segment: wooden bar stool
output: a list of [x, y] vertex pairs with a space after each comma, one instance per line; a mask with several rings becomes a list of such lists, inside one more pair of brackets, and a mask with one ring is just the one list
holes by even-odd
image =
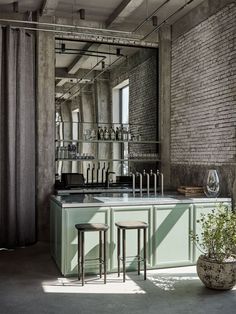
[[[100, 278], [102, 277], [102, 264], [104, 268], [104, 285], [106, 282], [106, 255], [107, 235], [107, 231], [109, 228], [109, 226], [105, 224], [101, 223], [83, 223], [81, 224], [76, 224], [75, 227], [78, 231], [78, 279], [79, 281], [82, 276], [82, 287], [84, 284], [85, 266], [85, 262], [88, 261], [98, 261]], [[84, 249], [85, 245], [85, 232], [96, 232], [94, 231], [99, 232], [99, 257], [97, 258], [89, 259], [85, 259], [85, 253]], [[103, 235], [103, 242], [102, 239], [102, 233]]]
[[[126, 256], [126, 230], [138, 229], [137, 230], [137, 257], [136, 255], [138, 266], [138, 275], [140, 275], [140, 268], [141, 260], [144, 264], [144, 280], [146, 280], [146, 261], [147, 257], [146, 236], [146, 231], [148, 227], [148, 224], [144, 222], [138, 221], [124, 221], [120, 222], [116, 222], [115, 224], [117, 227], [117, 250], [118, 272], [118, 278], [120, 275], [120, 261], [122, 261], [123, 265], [123, 282], [125, 282], [126, 268], [125, 269], [126, 262], [126, 258], [130, 256]], [[143, 257], [141, 256], [140, 249], [140, 230], [143, 230]], [[120, 232], [122, 229], [122, 258], [120, 255]]]

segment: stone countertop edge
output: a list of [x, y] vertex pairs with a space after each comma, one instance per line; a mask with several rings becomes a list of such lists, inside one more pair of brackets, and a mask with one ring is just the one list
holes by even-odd
[[[215, 198], [199, 197], [195, 197], [191, 198], [191, 197], [178, 196], [168, 197], [146, 198], [141, 199], [138, 196], [137, 199], [133, 198], [129, 200], [125, 197], [123, 201], [117, 200], [116, 201], [117, 197], [114, 197], [114, 200], [107, 201], [100, 201], [96, 199], [98, 197], [103, 198], [102, 196], [98, 196], [92, 197], [92, 201], [82, 202], [72, 202], [60, 200], [60, 196], [51, 195], [51, 200], [55, 202], [63, 208], [76, 208], [81, 207], [79, 208], [90, 207], [100, 207], [123, 206], [128, 206], [126, 205], [132, 206], [147, 205], [145, 206], [152, 205], [157, 205], [164, 204], [162, 205], [175, 204], [189, 204], [209, 203], [213, 204], [215, 203], [232, 202], [231, 198], [221, 197]], [[111, 199], [113, 197], [108, 197]]]

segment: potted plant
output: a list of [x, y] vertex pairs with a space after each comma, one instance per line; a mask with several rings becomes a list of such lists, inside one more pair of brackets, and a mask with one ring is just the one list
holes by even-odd
[[201, 214], [200, 220], [196, 220], [201, 226], [202, 231], [200, 236], [192, 231], [190, 235], [191, 239], [197, 246], [202, 253], [197, 260], [197, 272], [199, 277], [206, 287], [214, 289], [223, 290], [232, 289], [236, 283], [236, 257], [235, 253], [236, 241], [236, 213], [226, 206], [220, 205], [219, 207], [206, 214]]

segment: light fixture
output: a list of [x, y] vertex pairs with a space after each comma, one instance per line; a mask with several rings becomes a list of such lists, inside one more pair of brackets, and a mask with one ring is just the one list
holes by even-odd
[[13, 12], [15, 13], [19, 13], [19, 6], [18, 1], [14, 1], [13, 4]]
[[158, 21], [157, 16], [152, 16], [152, 24], [153, 26], [157, 26], [158, 25]]
[[81, 20], [85, 20], [85, 9], [79, 9], [78, 12]]
[[66, 48], [66, 47], [65, 43], [61, 43], [61, 53], [65, 52]]
[[120, 48], [116, 48], [116, 55], [119, 56], [121, 55], [121, 49]]

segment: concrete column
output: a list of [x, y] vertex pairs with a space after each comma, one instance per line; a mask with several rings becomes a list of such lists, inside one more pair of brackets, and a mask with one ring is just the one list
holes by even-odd
[[171, 174], [170, 171], [170, 133], [170, 119], [171, 97], [171, 30], [170, 26], [166, 25], [160, 29], [159, 36], [159, 123], [159, 136], [161, 143], [160, 156], [161, 154], [161, 170], [164, 175], [164, 180], [165, 188], [169, 188], [171, 184], [170, 179]]
[[[80, 106], [79, 108], [81, 116], [81, 120], [84, 124], [82, 126], [80, 131], [81, 133], [82, 138], [86, 138], [86, 137], [95, 127], [96, 125], [94, 123], [96, 119], [96, 114], [94, 94], [93, 87], [92, 85], [89, 85], [82, 90], [80, 98]], [[97, 147], [96, 143], [80, 143], [80, 153], [86, 153], [92, 156], [96, 156], [97, 154]], [[90, 165], [90, 169], [92, 169], [94, 162], [95, 161], [89, 160], [88, 162], [86, 161], [80, 163], [80, 170], [84, 175], [86, 179], [87, 169]], [[91, 172], [90, 170], [90, 175], [88, 179], [89, 182], [91, 182]]]
[[37, 124], [36, 131], [37, 135], [36, 178], [37, 200], [36, 198], [38, 216], [37, 214], [38, 240], [43, 241], [49, 241], [49, 198], [53, 191], [55, 171], [55, 107], [54, 98], [55, 93], [54, 89], [55, 83], [55, 66], [54, 43], [54, 35], [44, 32], [37, 32], [37, 109], [36, 118]]

